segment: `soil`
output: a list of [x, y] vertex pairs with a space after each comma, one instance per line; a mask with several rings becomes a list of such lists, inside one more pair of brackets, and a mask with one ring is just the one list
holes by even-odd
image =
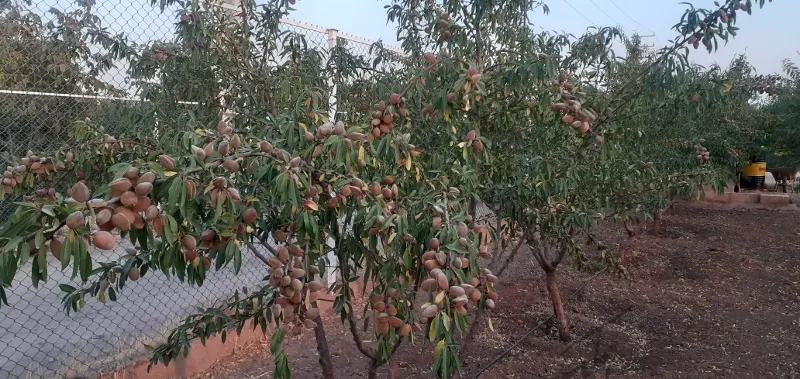
[[[470, 378], [506, 349], [511, 351], [481, 374], [480, 378], [588, 378], [611, 377], [650, 378], [701, 378], [720, 377], [743, 378], [800, 378], [800, 268], [796, 257], [800, 251], [800, 212], [759, 210], [734, 210], [704, 205], [683, 204], [665, 213], [659, 229], [642, 234], [627, 255], [627, 276], [611, 273], [598, 274], [574, 269], [565, 263], [558, 269], [558, 278], [573, 339], [571, 345], [559, 342], [556, 326], [551, 319], [552, 307], [545, 288], [543, 272], [523, 250], [501, 279], [500, 302], [491, 316], [494, 332], [484, 323], [469, 350], [462, 377]], [[337, 378], [365, 378], [368, 362], [354, 347], [353, 340], [336, 315], [328, 313], [324, 325], [332, 351]], [[196, 378], [270, 378], [274, 367], [266, 345], [251, 345]], [[418, 334], [413, 343], [403, 343], [394, 360], [380, 369], [380, 378], [411, 378], [430, 377], [433, 346]], [[287, 344], [287, 352], [295, 378], [320, 378], [313, 333], [309, 332]], [[603, 242], [613, 249], [626, 237], [621, 226], [603, 228]]]

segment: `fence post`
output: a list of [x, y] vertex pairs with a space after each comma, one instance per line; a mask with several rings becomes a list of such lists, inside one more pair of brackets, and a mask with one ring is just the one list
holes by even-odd
[[[328, 287], [334, 286], [338, 273], [335, 271], [339, 263], [336, 254], [331, 250], [327, 255], [328, 266], [326, 268]], [[336, 84], [332, 76], [328, 78], [331, 90], [329, 96], [329, 118], [330, 122], [335, 122], [336, 113], [337, 113], [336, 95], [337, 91]], [[326, 29], [327, 38], [328, 54], [330, 55], [333, 49], [336, 47], [338, 38], [338, 29]], [[335, 241], [329, 236], [327, 242], [331, 248], [335, 248]], [[343, 228], [341, 232], [346, 232], [346, 228]]]
[[[335, 119], [337, 111], [336, 94], [337, 92], [336, 83], [333, 78], [329, 78], [331, 86], [331, 91], [329, 95], [329, 99], [330, 109], [329, 117], [331, 122], [335, 122]], [[336, 47], [338, 39], [338, 29], [326, 29], [327, 36], [328, 50], [329, 55], [331, 54], [332, 50]]]

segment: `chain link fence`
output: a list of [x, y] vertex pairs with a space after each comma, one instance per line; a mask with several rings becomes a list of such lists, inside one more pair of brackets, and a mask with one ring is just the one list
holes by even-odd
[[[132, 123], [148, 124], [151, 111], [147, 102], [140, 100], [143, 85], [130, 77], [131, 63], [120, 57], [119, 47], [103, 39], [102, 35], [123, 36], [131, 49], [144, 49], [156, 43], [172, 41], [175, 19], [181, 8], [162, 2], [146, 0], [112, 1], [75, 0], [0, 0], [0, 167], [12, 165], [29, 150], [38, 151], [70, 143], [69, 125], [76, 120], [90, 119], [112, 135], [123, 132]], [[144, 344], [154, 345], [164, 341], [169, 332], [182, 318], [200, 307], [211, 306], [230, 297], [237, 289], [259, 285], [266, 274], [265, 266], [252, 255], [246, 253], [241, 272], [235, 276], [231, 267], [212, 272], [203, 287], [193, 287], [155, 271], [126, 287], [119, 302], [90, 301], [78, 312], [67, 314], [62, 307], [60, 284], [80, 285], [60, 270], [60, 262], [50, 256], [48, 263], [49, 280], [34, 289], [29, 275], [31, 267], [22, 267], [8, 296], [9, 306], [0, 307], [0, 378], [89, 377], [121, 368], [148, 357]], [[309, 47], [327, 54], [332, 46], [345, 44], [352, 53], [363, 56], [365, 62], [372, 62], [377, 55], [370, 47], [372, 42], [326, 29], [284, 19], [280, 27], [303, 36]], [[113, 252], [90, 251], [96, 261], [115, 261], [125, 254], [125, 246], [121, 245]], [[0, 226], [13, 210], [11, 202], [19, 199], [7, 198], [0, 202]], [[227, 0], [216, 5], [234, 10], [238, 0]]]

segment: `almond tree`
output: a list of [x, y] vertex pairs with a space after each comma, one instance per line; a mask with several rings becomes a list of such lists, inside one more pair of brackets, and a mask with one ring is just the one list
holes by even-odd
[[[371, 378], [418, 326], [434, 345], [434, 374], [449, 378], [459, 373], [458, 337], [465, 334], [467, 344], [477, 316], [496, 307], [498, 277], [524, 244], [543, 269], [563, 341], [570, 338], [555, 272], [565, 257], [581, 257], [579, 241], [599, 222], [658, 210], [673, 185], [687, 191], [697, 188], [686, 178], [705, 177], [706, 172], [675, 167], [676, 177], [645, 161], [637, 128], [650, 127], [631, 117], [656, 110], [659, 103], [639, 83], [683, 99], [681, 72], [688, 62], [684, 46], [702, 40], [711, 45], [733, 33], [734, 9], [751, 6], [730, 0], [715, 12], [691, 8], [676, 27], [682, 36], [629, 75], [618, 75], [611, 45], [624, 37], [615, 28], [598, 28], [579, 37], [531, 31], [527, 12], [548, 9], [538, 1], [394, 0], [387, 9], [389, 20], [396, 21], [405, 56], [390, 54], [376, 45], [372, 62], [352, 54], [343, 43], [325, 55], [308, 47], [302, 35], [278, 30], [279, 21], [294, 1], [272, 0], [258, 9], [248, 0], [234, 15], [190, 1], [178, 16], [174, 42], [155, 42], [132, 56], [131, 74], [145, 86], [144, 97], [152, 103], [151, 117], [133, 127], [130, 134], [109, 135], [100, 124], [81, 121], [73, 125], [74, 143], [56, 151], [30, 152], [6, 173], [5, 192], [28, 195], [0, 233], [0, 285], [9, 286], [17, 271], [30, 260], [33, 283], [46, 279], [46, 252], [54, 253], [84, 284], [77, 288], [63, 285], [65, 309], [76, 312], [89, 297], [116, 300], [125, 286], [154, 270], [202, 286], [208, 271], [230, 265], [238, 272], [247, 253], [264, 262], [265, 285], [238, 292], [223, 304], [187, 317], [153, 353], [151, 364], [171, 362], [194, 341], [250, 326], [271, 330], [277, 378], [291, 374], [283, 346], [285, 338], [313, 328], [323, 377], [333, 377], [333, 367], [316, 301], [324, 287], [320, 275], [336, 275], [334, 310], [349, 327], [356, 347], [368, 359]], [[378, 342], [374, 351], [365, 345], [354, 316], [352, 281], [372, 283], [364, 320]], [[475, 206], [484, 199], [496, 209], [498, 221], [493, 252], [486, 247]], [[89, 248], [112, 249], [120, 237], [134, 246], [120, 262], [102, 262], [89, 254]], [[338, 259], [336, 272], [325, 272], [330, 254]], [[337, 88], [335, 101], [328, 101], [334, 84]], [[415, 302], [418, 293], [428, 299], [421, 305]], [[342, 113], [329, 119], [333, 105]], [[683, 137], [696, 139], [691, 127]]]
[[[330, 88], [324, 74], [322, 54], [304, 45], [302, 35], [277, 31], [277, 19], [287, 11], [287, 1], [272, 1], [260, 11], [246, 1], [236, 16], [192, 2], [178, 18], [175, 42], [157, 42], [133, 59], [132, 76], [148, 84], [142, 95], [153, 103], [152, 118], [115, 136], [90, 120], [73, 123], [71, 145], [52, 151], [30, 152], [4, 171], [4, 194], [26, 194], [0, 233], [2, 286], [9, 287], [20, 268], [29, 267], [34, 285], [47, 278], [45, 259], [50, 252], [84, 284], [78, 287], [63, 285], [65, 310], [78, 311], [89, 298], [117, 300], [134, 281], [156, 272], [202, 286], [209, 271], [231, 265], [236, 273], [241, 269], [244, 254], [253, 254], [264, 263], [265, 285], [238, 292], [224, 304], [186, 318], [164, 344], [153, 348], [152, 364], [169, 363], [190, 347], [191, 341], [242, 330], [248, 322], [264, 331], [273, 328], [271, 350], [275, 354], [276, 376], [289, 377], [289, 362], [281, 347], [286, 336], [314, 328], [323, 376], [333, 378], [333, 367], [316, 301], [326, 286], [319, 281], [319, 275], [335, 275], [340, 278], [329, 291], [336, 295], [335, 310], [349, 323], [358, 348], [370, 358], [371, 377], [411, 333], [413, 323], [426, 323], [426, 335], [436, 342], [437, 372], [448, 377], [458, 370], [454, 356], [455, 334], [466, 329], [466, 308], [493, 308], [494, 275], [479, 268], [477, 243], [479, 235], [468, 213], [468, 199], [477, 181], [469, 163], [486, 152], [475, 151], [460, 162], [435, 162], [410, 142], [415, 131], [408, 124], [417, 111], [409, 106], [406, 97], [418, 80], [412, 76], [397, 92], [369, 94], [370, 119], [328, 120]], [[368, 320], [378, 339], [377, 351], [367, 350], [354, 323], [352, 281], [372, 282]], [[129, 254], [118, 262], [100, 259], [89, 251], [118, 248], [121, 239], [127, 240]], [[345, 73], [354, 68], [341, 60], [335, 68], [343, 80], [356, 80]], [[419, 314], [414, 298], [420, 288], [430, 298]], [[329, 252], [338, 257], [338, 272], [325, 273]], [[198, 102], [197, 107], [179, 103], [188, 100]]]

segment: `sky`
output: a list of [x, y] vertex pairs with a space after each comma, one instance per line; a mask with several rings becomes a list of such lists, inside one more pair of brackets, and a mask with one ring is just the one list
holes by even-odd
[[[550, 9], [548, 16], [537, 10], [530, 18], [538, 30], [561, 31], [578, 35], [591, 26], [619, 26], [629, 34], [654, 35], [644, 39], [647, 44], [657, 47], [665, 46], [676, 34], [670, 29], [680, 18], [686, 7], [677, 0], [544, 0]], [[736, 23], [741, 29], [737, 37], [714, 54], [709, 54], [701, 49], [690, 53], [690, 59], [702, 65], [718, 64], [724, 67], [738, 54], [745, 54], [760, 74], [780, 73], [782, 60], [788, 58], [800, 63], [800, 32], [794, 24], [796, 15], [800, 13], [800, 0], [773, 0], [762, 9], [755, 7], [752, 17], [742, 13]], [[382, 39], [387, 44], [397, 45], [395, 25], [387, 24], [384, 6], [392, 0], [296, 0], [296, 10], [289, 15], [290, 19], [318, 26], [324, 29], [331, 28], [368, 40]], [[114, 33], [124, 33], [134, 42], [143, 43], [154, 38], [171, 38], [176, 19], [177, 5], [161, 13], [149, 4], [151, 0], [98, 0], [94, 8], [104, 26]], [[66, 10], [74, 9], [74, 0], [33, 0], [32, 9], [48, 20], [54, 19], [47, 11], [50, 7]], [[120, 67], [107, 72], [104, 79], [120, 88], [126, 88], [124, 68]], [[699, 7], [712, 8], [715, 0], [688, 0]], [[311, 32], [317, 43], [324, 44], [325, 37]], [[259, 4], [265, 0], [255, 0]]]
[[[666, 45], [677, 34], [670, 28], [679, 21], [686, 6], [678, 0], [546, 0], [551, 14], [535, 13], [531, 18], [537, 28], [581, 34], [590, 26], [620, 26], [631, 34], [637, 32], [641, 35], [656, 35], [643, 40], [648, 44], [658, 47]], [[800, 62], [800, 31], [796, 26], [796, 15], [800, 13], [800, 0], [776, 0], [766, 3], [763, 9], [754, 6], [753, 15], [741, 14], [736, 21], [740, 30], [736, 38], [713, 54], [701, 49], [691, 53], [689, 58], [702, 65], [718, 64], [724, 67], [738, 54], [745, 54], [760, 74], [776, 73], [781, 71], [781, 60], [789, 58]], [[390, 0], [297, 0], [296, 9], [288, 18], [326, 28], [333, 28], [363, 38], [373, 40], [381, 39], [388, 44], [397, 44], [394, 25], [387, 25], [384, 5], [388, 4]], [[688, 0], [698, 7], [714, 8], [714, 0]]]

